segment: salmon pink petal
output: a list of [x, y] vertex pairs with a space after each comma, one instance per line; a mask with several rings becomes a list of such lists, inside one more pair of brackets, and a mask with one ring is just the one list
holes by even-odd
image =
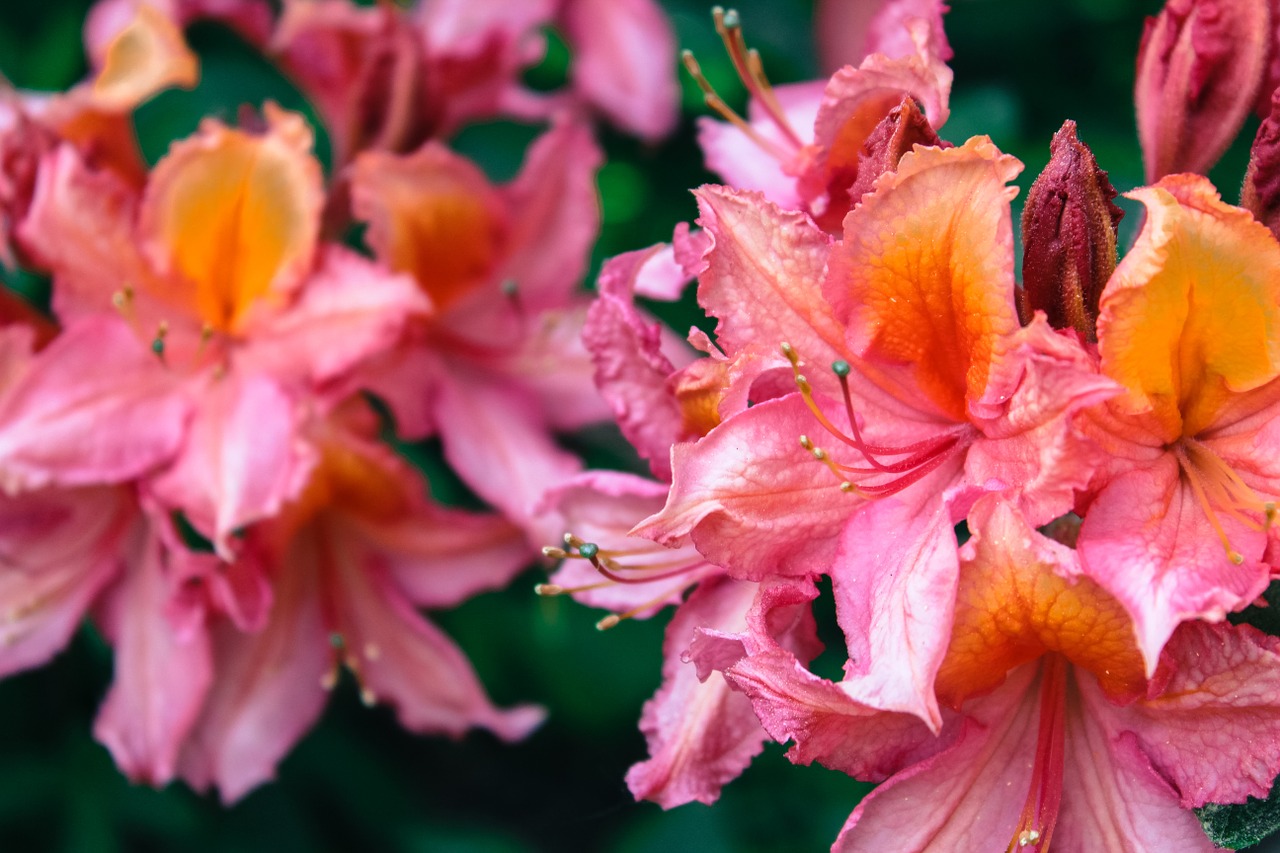
[[973, 442], [965, 458], [966, 481], [979, 486], [996, 481], [1017, 493], [1022, 510], [1038, 525], [1072, 510], [1076, 490], [1084, 491], [1102, 458], [1100, 449], [1075, 426], [1075, 415], [1112, 397], [1121, 389], [1098, 372], [1094, 361], [1074, 339], [1054, 333], [1041, 316], [1017, 333], [1008, 349], [993, 361], [986, 399], [969, 403], [970, 415], [989, 440]]
[[1160, 651], [1181, 620], [1201, 618], [1216, 620], [1254, 600], [1268, 584], [1268, 569], [1261, 561], [1266, 535], [1228, 517], [1221, 520], [1230, 542], [1244, 556], [1243, 564], [1232, 563], [1172, 454], [1165, 454], [1148, 466], [1137, 467], [1112, 479], [1089, 507], [1078, 543], [1084, 571], [1125, 605], [1133, 618], [1140, 646], [1150, 672], [1154, 670]]
[[134, 515], [134, 497], [126, 487], [98, 487], [74, 490], [50, 489], [23, 493], [13, 497], [0, 495], [0, 594], [0, 613], [6, 614], [0, 625], [0, 674], [6, 675], [45, 663], [66, 645], [99, 592], [118, 574], [123, 557], [122, 540]]
[[[552, 583], [563, 588], [588, 587], [573, 593], [574, 599], [588, 606], [629, 613], [635, 618], [646, 618], [668, 604], [679, 602], [690, 585], [721, 569], [710, 564], [690, 545], [668, 549], [650, 541], [631, 536], [630, 531], [636, 522], [660, 510], [667, 495], [668, 486], [630, 474], [607, 471], [588, 471], [548, 490], [543, 500], [543, 507], [563, 520], [566, 532], [598, 546], [601, 552], [626, 552], [618, 561], [622, 567], [662, 566], [664, 575], [684, 569], [679, 575], [646, 582], [617, 583], [601, 586], [602, 574], [586, 559], [567, 559], [551, 579]], [[636, 571], [628, 576], [637, 580], [643, 576]]]
[[[770, 201], [786, 210], [799, 210], [803, 203], [796, 185], [796, 170], [809, 154], [804, 148], [782, 159], [765, 149], [735, 125], [703, 117], [698, 120], [698, 142], [703, 152], [707, 168], [721, 177], [726, 184], [740, 190], [760, 192]], [[789, 126], [809, 136], [823, 96], [825, 80], [777, 86], [774, 91]], [[773, 118], [753, 98], [748, 107], [748, 115], [753, 132], [775, 148], [788, 153], [794, 144], [784, 135]]]
[[890, 58], [907, 57], [916, 54], [916, 44], [909, 25], [914, 19], [926, 24], [932, 50], [941, 62], [948, 61], [953, 57], [943, 27], [943, 17], [949, 8], [939, 0], [876, 0], [872, 2], [849, 3], [842, 0], [819, 0], [815, 10], [815, 31], [818, 42], [818, 53], [827, 74], [845, 65], [857, 65], [872, 54], [882, 54]]
[[500, 281], [513, 281], [525, 310], [535, 312], [560, 307], [567, 302], [585, 273], [590, 251], [600, 229], [600, 203], [594, 177], [604, 158], [588, 126], [562, 117], [530, 146], [518, 176], [501, 191], [510, 212], [511, 230], [507, 239], [507, 253], [497, 275]]
[[[648, 743], [650, 758], [630, 768], [626, 781], [636, 799], [649, 799], [668, 809], [694, 800], [708, 805], [718, 799], [722, 786], [737, 777], [761, 750], [767, 736], [753, 712], [750, 699], [733, 690], [719, 674], [700, 681], [696, 668], [684, 659], [696, 629], [735, 633], [747, 629], [747, 614], [756, 596], [757, 585], [721, 577], [704, 581], [679, 609], [668, 626], [664, 643], [663, 686], [646, 704], [640, 724]], [[793, 621], [792, 633], [808, 636], [798, 642], [811, 643], [814, 630], [811, 616]], [[797, 645], [790, 637], [787, 645]]]
[[580, 461], [556, 445], [547, 432], [537, 404], [524, 390], [485, 374], [459, 369], [442, 376], [435, 390], [435, 412], [447, 462], [477, 494], [523, 528], [534, 542], [556, 541], [563, 531], [555, 519], [537, 517], [534, 509], [546, 489], [569, 478], [580, 469]]
[[325, 248], [315, 273], [310, 277], [298, 299], [289, 308], [265, 322], [235, 355], [237, 367], [268, 372], [276, 377], [298, 376], [322, 386], [343, 378], [362, 363], [396, 345], [411, 319], [429, 313], [429, 302], [409, 276], [394, 275], [353, 252], [335, 246]]
[[464, 655], [440, 630], [421, 618], [372, 553], [361, 553], [357, 546], [335, 560], [337, 593], [331, 602], [348, 656], [347, 663], [359, 676], [364, 702], [385, 701], [395, 706], [400, 723], [413, 731], [438, 732], [459, 736], [472, 727], [486, 727], [505, 740], [520, 740], [541, 723], [545, 713], [533, 706], [522, 706], [502, 712], [490, 703]]
[[802, 213], [784, 211], [754, 193], [742, 193], [720, 187], [705, 187], [696, 191], [700, 213], [699, 221], [712, 243], [703, 256], [708, 266], [699, 278], [699, 302], [717, 321], [717, 344], [731, 357], [750, 352], [773, 354], [776, 364], [786, 365], [779, 353], [781, 343], [790, 343], [804, 358], [820, 363], [835, 358], [843, 351], [843, 334], [817, 286], [825, 271], [831, 240]]
[[975, 137], [961, 147], [949, 149], [917, 149], [903, 157], [895, 174], [882, 176], [873, 192], [845, 219], [845, 238], [833, 252], [823, 289], [839, 321], [847, 325], [848, 347], [883, 373], [883, 381], [902, 400], [962, 423], [968, 420], [968, 401], [980, 399], [986, 391], [993, 362], [1006, 337], [1019, 328], [1014, 300], [1013, 239], [1009, 202], [1017, 190], [1006, 185], [1022, 168], [1016, 159], [1000, 153], [986, 137]]
[[104, 316], [71, 326], [31, 362], [29, 371], [0, 397], [0, 481], [6, 489], [32, 488], [51, 483], [70, 485], [123, 481], [137, 477], [170, 460], [182, 444], [192, 403], [180, 391], [175, 377], [117, 317]]
[[198, 80], [198, 59], [186, 43], [178, 25], [162, 8], [139, 0], [110, 0], [97, 4], [86, 21], [85, 40], [91, 62], [97, 70], [90, 86], [95, 106], [126, 113], [161, 90], [171, 87], [192, 88]]
[[157, 536], [148, 533], [146, 541], [134, 544], [137, 551], [124, 578], [109, 592], [103, 607], [103, 628], [115, 651], [115, 677], [94, 725], [94, 736], [108, 747], [121, 770], [132, 780], [162, 786], [176, 775], [180, 748], [195, 723], [213, 679], [209, 637], [202, 625], [195, 630], [181, 631], [171, 616], [171, 604], [177, 592], [175, 581], [182, 572], [173, 564], [182, 557], [165, 549]]
[[[948, 727], [954, 739], [938, 741], [934, 753], [896, 774], [861, 801], [843, 828], [832, 850], [842, 853], [865, 853], [889, 849], [911, 853], [986, 849], [994, 842], [1001, 846], [1017, 824], [1021, 798], [1009, 793], [1027, 791], [1033, 763], [1026, 758], [1033, 753], [1037, 728], [1039, 690], [1031, 688], [1037, 669], [1027, 666], [1015, 671], [1004, 685], [980, 700], [980, 706], [966, 709], [973, 717]], [[866, 733], [859, 732], [859, 741], [868, 738]]]
[[204, 392], [202, 402], [181, 457], [154, 481], [154, 491], [167, 505], [183, 509], [196, 527], [208, 533], [225, 557], [233, 532], [251, 522], [277, 514], [286, 501], [298, 495], [315, 461], [315, 451], [298, 436], [300, 413], [296, 401], [276, 382], [262, 374], [213, 380]]
[[207, 120], [195, 136], [175, 143], [165, 157], [153, 168], [140, 209], [138, 232], [153, 266], [165, 277], [170, 299], [186, 303], [191, 311], [216, 330], [239, 334], [254, 318], [280, 310], [312, 267], [324, 198], [320, 166], [311, 154], [312, 134], [303, 117], [268, 105], [265, 114], [268, 130], [256, 135]]
[[489, 362], [490, 367], [505, 374], [511, 381], [537, 397], [550, 427], [555, 430], [569, 431], [610, 419], [610, 409], [593, 383], [594, 368], [591, 355], [583, 341], [588, 305], [580, 303], [564, 309], [545, 311], [516, 350]]
[[[941, 499], [908, 499], [909, 491], [900, 500], [892, 498], [872, 502], [848, 523], [831, 571], [839, 621], [848, 646], [845, 688], [851, 697], [873, 708], [915, 714], [936, 732], [943, 722], [934, 691], [934, 680], [951, 640], [951, 624], [959, 567], [959, 557], [949, 509]], [[916, 496], [936, 493], [949, 476], [941, 473], [912, 487]]]
[[200, 717], [184, 747], [179, 767], [182, 777], [200, 791], [216, 784], [224, 804], [233, 802], [258, 785], [274, 776], [276, 765], [319, 716], [328, 695], [322, 683], [331, 665], [330, 639], [322, 618], [319, 600], [308, 572], [284, 571], [275, 579], [273, 604], [265, 628], [250, 635], [225, 622], [216, 624], [211, 631], [215, 678]]
[[[1195, 808], [1210, 803], [1242, 803], [1248, 796], [1266, 799], [1280, 770], [1280, 752], [1274, 746], [1280, 739], [1280, 641], [1252, 628], [1189, 622], [1176, 631], [1165, 648], [1165, 659], [1171, 666], [1172, 675], [1159, 694], [1121, 708], [1107, 707], [1104, 719], [1111, 731], [1130, 730], [1158, 773], [1173, 784], [1183, 808]], [[1091, 689], [1082, 691], [1087, 700], [1100, 709], [1097, 716], [1102, 719], [1104, 698]]]
[[51, 272], [55, 282], [53, 302], [56, 313], [64, 323], [89, 314], [99, 314], [112, 310], [112, 294], [128, 286], [138, 287], [146, 283], [145, 265], [134, 240], [133, 226], [137, 205], [137, 194], [113, 172], [91, 170], [70, 145], [62, 145], [41, 159], [27, 216], [16, 226], [16, 240], [37, 265]]
[[797, 393], [787, 397], [766, 401], [730, 418], [698, 442], [673, 446], [672, 467], [676, 475], [663, 511], [639, 523], [633, 533], [673, 547], [689, 537], [707, 559], [730, 570], [736, 578], [757, 579], [773, 574], [808, 574], [825, 569], [834, 553], [837, 539], [849, 515], [858, 509], [862, 499], [842, 491], [827, 468], [806, 456], [797, 438], [814, 427], [813, 416]]
[[561, 10], [562, 26], [574, 53], [571, 68], [571, 77], [574, 88], [619, 127], [648, 140], [661, 139], [674, 129], [678, 116], [679, 87], [676, 72], [675, 37], [670, 24], [659, 5], [649, 0], [570, 0]]

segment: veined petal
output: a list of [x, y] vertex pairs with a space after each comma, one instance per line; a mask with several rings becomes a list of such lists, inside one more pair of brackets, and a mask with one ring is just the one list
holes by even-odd
[[140, 210], [139, 233], [154, 265], [167, 277], [168, 296], [190, 305], [194, 313], [217, 330], [239, 333], [250, 318], [278, 310], [301, 282], [313, 262], [323, 202], [322, 180], [318, 162], [311, 156], [312, 134], [301, 116], [267, 106], [268, 131], [260, 136], [207, 121], [195, 136], [177, 143], [153, 170]]
[[918, 149], [903, 157], [896, 173], [882, 177], [875, 189], [845, 220], [845, 240], [834, 249], [823, 289], [839, 321], [847, 325], [847, 343], [853, 352], [881, 372], [892, 393], [924, 410], [931, 405], [938, 413], [963, 424], [968, 418], [967, 401], [981, 399], [987, 388], [992, 362], [1006, 337], [1019, 327], [1014, 301], [1013, 242], [1009, 202], [1017, 190], [1006, 185], [1022, 168], [1016, 159], [998, 152], [986, 137], [975, 137], [962, 147], [950, 149]]
[[197, 719], [213, 678], [208, 635], [202, 624], [194, 631], [178, 631], [170, 617], [170, 605], [176, 591], [170, 561], [174, 559], [154, 534], [142, 534], [126, 575], [108, 595], [104, 608], [104, 629], [115, 650], [115, 678], [93, 727], [96, 738], [108, 747], [121, 770], [132, 780], [162, 786], [176, 775], [180, 748]]
[[837, 538], [848, 517], [858, 509], [862, 499], [842, 491], [830, 471], [807, 455], [797, 440], [814, 427], [814, 418], [798, 394], [761, 403], [725, 421], [696, 443], [675, 445], [672, 452], [673, 484], [664, 510], [637, 525], [633, 533], [674, 547], [688, 537], [709, 560], [728, 569], [735, 577], [758, 579], [771, 574], [808, 574], [822, 570], [834, 555]]
[[32, 488], [51, 483], [73, 485], [122, 481], [137, 477], [170, 460], [183, 443], [191, 405], [172, 374], [118, 318], [107, 315], [71, 326], [31, 362], [29, 371], [0, 398], [0, 483], [5, 489]]
[[1207, 179], [1181, 174], [1127, 195], [1147, 205], [1147, 223], [1133, 248], [1121, 262], [1102, 296], [1099, 324], [1099, 347], [1103, 373], [1123, 385], [1127, 393], [1114, 404], [1127, 414], [1151, 411], [1165, 429], [1165, 442], [1196, 434], [1218, 425], [1220, 410], [1236, 395], [1260, 387], [1280, 375], [1280, 243], [1246, 211], [1223, 204]]

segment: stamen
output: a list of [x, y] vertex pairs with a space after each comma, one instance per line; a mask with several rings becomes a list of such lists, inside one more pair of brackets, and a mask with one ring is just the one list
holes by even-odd
[[603, 618], [596, 623], [597, 630], [604, 631], [614, 627], [625, 620], [635, 618], [638, 614], [661, 604], [673, 595], [682, 591], [688, 584], [682, 584], [672, 588], [642, 604], [634, 607], [620, 614], [611, 614]]
[[[1232, 546], [1220, 516], [1224, 515], [1249, 529], [1268, 532], [1276, 514], [1276, 504], [1271, 501], [1264, 502], [1242, 478], [1214, 452], [1195, 439], [1185, 438], [1175, 446], [1174, 451], [1194, 497], [1200, 505], [1221, 543], [1230, 562], [1238, 566], [1244, 562], [1244, 556]], [[1262, 515], [1262, 520], [1258, 521], [1256, 515]]]
[[712, 11], [716, 29], [724, 44], [735, 69], [751, 96], [757, 98], [777, 127], [795, 147], [802, 148], [804, 144], [791, 126], [767, 79], [764, 75], [758, 54], [752, 59], [751, 54], [756, 52], [747, 50], [742, 30], [740, 16], [735, 9], [726, 10], [716, 6]]
[[1057, 654], [1050, 654], [1044, 661], [1041, 675], [1040, 716], [1035, 758], [1027, 797], [1018, 823], [1006, 849], [1006, 853], [1033, 847], [1041, 853], [1048, 850], [1060, 809], [1065, 765], [1066, 661]]
[[167, 321], [160, 321], [150, 345], [152, 352], [162, 361], [164, 361], [165, 349], [165, 341], [169, 329]]
[[703, 73], [699, 64], [691, 51], [686, 49], [681, 52], [681, 60], [687, 72], [702, 91], [704, 102], [707, 106], [739, 130], [768, 155], [780, 161], [789, 161], [793, 155], [781, 147], [775, 142], [763, 136], [749, 123], [730, 107], [718, 94]]

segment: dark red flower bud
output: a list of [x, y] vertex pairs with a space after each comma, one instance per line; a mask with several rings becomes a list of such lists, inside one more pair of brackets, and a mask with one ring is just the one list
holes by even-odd
[[1241, 195], [1241, 205], [1251, 211], [1258, 220], [1280, 238], [1280, 100], [1273, 95], [1270, 112], [1260, 126], [1254, 141]]
[[1267, 0], [1169, 0], [1159, 16], [1148, 19], [1139, 50], [1135, 91], [1138, 130], [1149, 184], [1176, 172], [1205, 173], [1230, 145], [1255, 101], [1269, 55], [1271, 16]]
[[884, 117], [869, 134], [859, 154], [856, 179], [849, 189], [850, 208], [856, 207], [864, 193], [870, 192], [876, 179], [886, 172], [895, 172], [902, 156], [916, 145], [952, 147], [942, 141], [914, 99], [905, 95], [903, 100]]
[[1075, 122], [1067, 121], [1052, 140], [1050, 162], [1029, 189], [1022, 219], [1023, 267], [1022, 316], [1027, 323], [1036, 310], [1045, 312], [1054, 328], [1074, 328], [1088, 340], [1095, 340], [1099, 298], [1117, 263], [1117, 226], [1124, 213], [1113, 202], [1117, 193], [1087, 146], [1077, 139]]

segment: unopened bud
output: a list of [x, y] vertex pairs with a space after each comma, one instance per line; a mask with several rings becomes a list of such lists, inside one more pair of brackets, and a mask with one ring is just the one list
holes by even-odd
[[856, 207], [864, 194], [872, 190], [875, 180], [885, 173], [896, 171], [900, 159], [916, 145], [952, 147], [942, 141], [914, 99], [908, 95], [881, 120], [868, 136], [859, 154], [857, 176], [849, 191], [850, 207]]
[[1183, 172], [1206, 173], [1228, 147], [1254, 104], [1269, 52], [1270, 14], [1267, 0], [1169, 0], [1159, 15], [1147, 20], [1138, 55], [1135, 95], [1138, 129], [1149, 184], [1168, 174]]
[[1117, 193], [1087, 146], [1078, 140], [1074, 121], [1067, 121], [1052, 140], [1050, 162], [1029, 189], [1022, 217], [1023, 261], [1023, 290], [1020, 308], [1024, 323], [1038, 310], [1045, 312], [1053, 328], [1074, 328], [1086, 339], [1095, 340], [1099, 298], [1117, 263], [1117, 226], [1124, 213], [1113, 203]]
[[1260, 126], [1252, 146], [1249, 163], [1241, 194], [1241, 206], [1247, 209], [1276, 235], [1280, 238], [1280, 99], [1273, 96], [1271, 103], [1271, 111]]

